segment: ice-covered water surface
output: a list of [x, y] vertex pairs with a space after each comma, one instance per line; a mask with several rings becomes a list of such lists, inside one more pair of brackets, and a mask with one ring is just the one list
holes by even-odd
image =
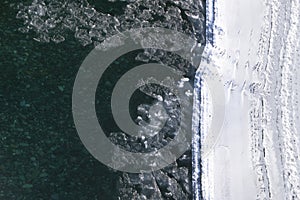
[[138, 0], [134, 1], [130, 0], [114, 1], [109, 0], [96, 2], [92, 0], [67, 0], [63, 1], [53, 0], [33, 0], [32, 4], [24, 3], [20, 3], [17, 18], [22, 19], [25, 25], [18, 29], [23, 32], [34, 32], [36, 36], [35, 40], [42, 42], [51, 42], [59, 43], [64, 41], [68, 32], [72, 32], [77, 39], [85, 46], [91, 44], [98, 45], [107, 38], [120, 32], [135, 28], [148, 27], [162, 27], [186, 33], [191, 35], [195, 35], [200, 41], [204, 40], [202, 32], [204, 31], [202, 24], [198, 22], [204, 20], [203, 9], [203, 2], [196, 0], [171, 1], [157, 0]]
[[[296, 0], [289, 1], [271, 0], [222, 1], [207, 1], [207, 34], [208, 42], [206, 46], [204, 56], [205, 60], [200, 66], [217, 69], [224, 85], [225, 97], [225, 116], [222, 129], [218, 136], [216, 144], [212, 150], [201, 153], [201, 171], [194, 171], [194, 182], [199, 179], [201, 183], [201, 188], [195, 188], [199, 195], [195, 198], [215, 199], [300, 199], [300, 165], [299, 158], [300, 144], [299, 133], [300, 129], [299, 122], [299, 97], [300, 83], [299, 76], [300, 70], [298, 66], [300, 62], [299, 55], [300, 17], [299, 10], [300, 2]], [[208, 135], [208, 123], [210, 113], [204, 110], [210, 107], [214, 107], [207, 98], [209, 92], [202, 91], [198, 98], [202, 100], [199, 111], [201, 124], [200, 129], [202, 145]], [[194, 145], [200, 139], [195, 136]]]

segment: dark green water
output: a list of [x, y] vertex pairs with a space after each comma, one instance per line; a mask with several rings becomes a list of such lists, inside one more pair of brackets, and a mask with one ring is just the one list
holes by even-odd
[[[83, 46], [74, 36], [74, 32], [64, 29], [63, 34], [65, 41], [57, 44], [53, 42], [47, 43], [36, 42], [33, 38], [37, 36], [36, 30], [22, 33], [17, 29], [23, 27], [24, 20], [16, 19], [18, 11], [17, 5], [21, 2], [13, 1], [5, 1], [0, 3], [0, 139], [0, 200], [27, 199], [74, 200], [119, 199], [126, 200], [146, 198], [159, 199], [191, 199], [192, 195], [191, 184], [191, 151], [187, 152], [173, 164], [161, 170], [148, 174], [132, 174], [117, 172], [110, 169], [91, 156], [81, 142], [74, 125], [72, 114], [72, 93], [74, 81], [79, 67], [88, 54], [95, 47], [91, 45]], [[89, 2], [101, 13], [121, 16], [127, 3], [90, 0]], [[182, 30], [191, 33], [196, 28], [192, 28], [192, 23], [188, 21], [184, 11], [189, 9], [180, 8], [182, 21], [166, 20], [161, 24], [177, 28], [182, 26]], [[97, 112], [105, 111], [109, 102], [107, 90], [110, 86], [104, 87], [97, 90], [96, 105]], [[112, 127], [111, 118], [106, 118], [105, 114], [100, 116], [104, 122], [103, 126], [110, 132]], [[141, 98], [138, 93], [132, 100], [134, 112]], [[162, 10], [167, 11], [169, 7], [173, 7], [176, 3], [169, 1], [165, 4], [159, 1], [163, 6]], [[196, 32], [199, 41], [204, 42], [202, 32]], [[122, 69], [117, 67], [110, 75], [115, 78], [115, 74]], [[154, 15], [151, 23], [163, 19]], [[123, 59], [118, 65], [132, 64]], [[145, 3], [137, 9], [143, 9], [149, 5]], [[33, 0], [27, 0], [26, 5], [30, 5]], [[132, 112], [132, 118], [136, 117], [137, 113]], [[137, 15], [141, 18], [146, 17]]]
[[82, 47], [72, 36], [65, 42], [58, 44], [51, 43], [47, 44], [39, 43], [33, 40], [33, 35], [20, 33], [17, 29], [22, 25], [22, 21], [16, 19], [16, 4], [10, 5], [15, 2], [7, 1], [0, 4], [0, 112], [0, 199], [54, 199], [112, 199], [116, 191], [116, 181], [118, 177], [118, 173], [112, 171], [92, 157], [87, 151], [79, 139], [74, 125], [71, 111], [71, 97], [74, 80], [79, 67], [83, 60], [93, 47]]

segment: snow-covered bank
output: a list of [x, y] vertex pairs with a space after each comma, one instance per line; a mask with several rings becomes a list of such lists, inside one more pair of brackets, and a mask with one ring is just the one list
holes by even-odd
[[[222, 130], [214, 135], [218, 135], [213, 149], [206, 149], [201, 152], [201, 173], [199, 168], [194, 170], [194, 179], [200, 173], [202, 199], [238, 199], [300, 199], [300, 165], [299, 158], [300, 142], [299, 135], [300, 127], [299, 113], [300, 67], [299, 39], [300, 33], [299, 16], [299, 0], [293, 0], [288, 2], [277, 0], [248, 0], [242, 1], [232, 0], [226, 1], [207, 1], [207, 43], [204, 53], [204, 58], [199, 69], [208, 68], [217, 70], [224, 86], [225, 98], [225, 115]], [[209, 98], [209, 90], [202, 90], [201, 94], [200, 129], [201, 146], [205, 146], [206, 137], [210, 137], [210, 112], [206, 112], [207, 107], [213, 107], [212, 115], [216, 113], [216, 107]], [[200, 197], [199, 190], [194, 185], [196, 199]], [[197, 142], [197, 134], [194, 138], [194, 146]], [[211, 127], [216, 126], [212, 122]]]

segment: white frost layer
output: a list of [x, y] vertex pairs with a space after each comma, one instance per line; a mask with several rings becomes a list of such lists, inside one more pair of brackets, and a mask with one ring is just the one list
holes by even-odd
[[[225, 97], [225, 117], [223, 127], [216, 143], [212, 150], [208, 152], [201, 152], [202, 168], [198, 170], [201, 175], [202, 198], [214, 200], [231, 199], [235, 200], [272, 199], [300, 199], [300, 134], [299, 104], [300, 98], [299, 92], [300, 88], [300, 29], [299, 18], [300, 4], [299, 0], [284, 1], [280, 0], [229, 0], [225, 1], [217, 0], [209, 0], [207, 7], [207, 32], [208, 43], [204, 52], [204, 58], [199, 69], [210, 68], [216, 68], [224, 85]], [[203, 89], [201, 95], [200, 136], [202, 143], [208, 135], [210, 114], [204, 108], [214, 107], [208, 97], [210, 91]], [[195, 198], [200, 198], [200, 194]]]

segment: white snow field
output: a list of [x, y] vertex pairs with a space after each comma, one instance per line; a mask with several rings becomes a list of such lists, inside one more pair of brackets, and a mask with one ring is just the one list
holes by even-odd
[[[264, 199], [285, 200], [300, 199], [300, 121], [299, 117], [300, 85], [300, 0], [294, 0], [229, 0], [225, 1], [217, 0], [208, 0], [207, 5], [207, 44], [205, 48], [200, 69], [216, 70], [224, 87], [225, 100], [217, 99], [216, 102], [224, 101], [225, 117], [216, 116], [222, 108], [215, 104], [211, 93], [216, 92], [203, 84], [208, 81], [202, 80], [202, 90], [195, 90], [201, 100], [195, 112], [199, 114], [200, 118], [194, 120], [194, 138], [193, 142], [194, 164], [193, 184], [195, 192], [195, 199], [216, 200], [245, 200]], [[211, 129], [219, 125], [212, 122], [212, 115], [224, 124], [219, 132], [212, 132]], [[206, 143], [209, 141], [214, 141], [212, 145]], [[198, 80], [202, 73], [198, 72]], [[200, 128], [196, 127], [200, 120]]]

